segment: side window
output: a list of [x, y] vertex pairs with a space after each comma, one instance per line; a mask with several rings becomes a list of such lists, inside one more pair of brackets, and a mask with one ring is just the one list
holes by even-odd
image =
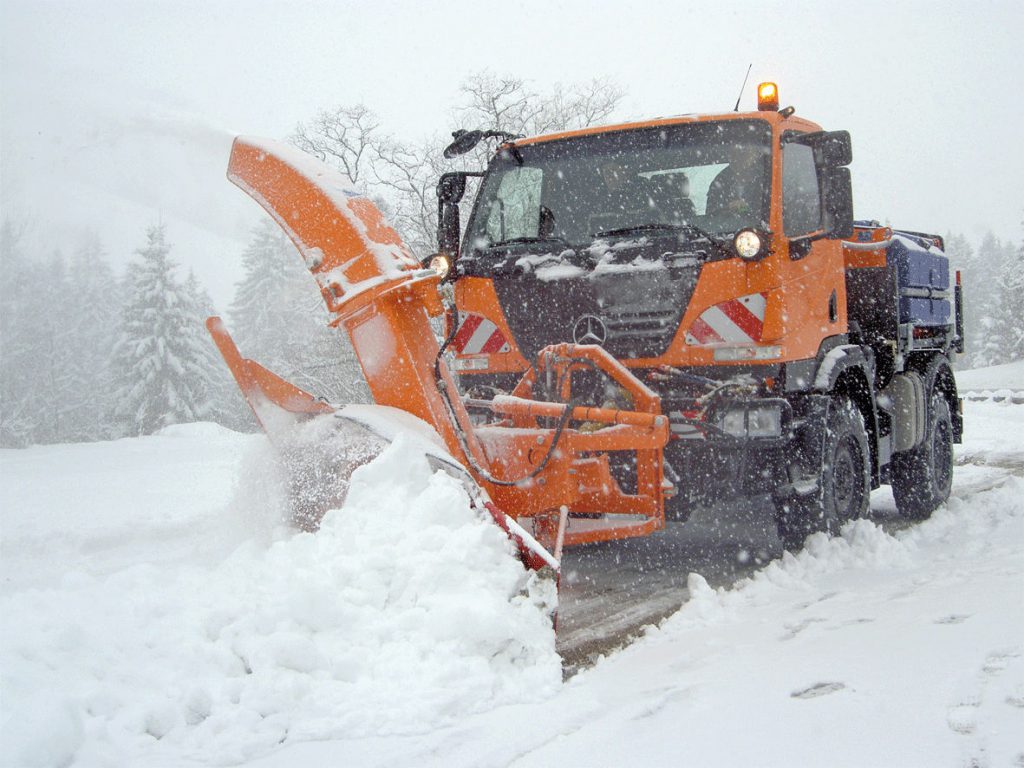
[[813, 153], [810, 147], [801, 144], [787, 143], [783, 149], [782, 185], [783, 191], [783, 214], [784, 234], [789, 237], [805, 235], [821, 228], [821, 200]]
[[491, 204], [486, 221], [486, 235], [491, 242], [499, 242], [514, 238], [538, 236], [540, 223], [540, 206], [543, 172], [540, 168], [523, 167], [509, 170], [502, 177], [494, 200]]

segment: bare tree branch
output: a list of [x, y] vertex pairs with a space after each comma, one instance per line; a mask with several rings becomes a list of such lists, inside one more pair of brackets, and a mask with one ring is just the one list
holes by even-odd
[[380, 124], [376, 115], [363, 104], [350, 107], [342, 107], [321, 111], [314, 120], [307, 124], [299, 124], [291, 140], [297, 147], [342, 170], [356, 185], [361, 187], [366, 172], [382, 144], [387, 144], [388, 138], [379, 132]]
[[[322, 111], [312, 122], [298, 125], [292, 143], [349, 175], [357, 187], [374, 199], [415, 252], [425, 254], [436, 248], [437, 202], [435, 185], [440, 174], [458, 167], [485, 167], [493, 151], [493, 144], [482, 143], [471, 155], [452, 162], [444, 159], [441, 152], [447, 141], [439, 135], [417, 142], [401, 141], [384, 132], [376, 115], [363, 104]], [[454, 122], [461, 127], [495, 129], [515, 134], [532, 135], [585, 127], [608, 120], [625, 95], [623, 89], [608, 80], [595, 79], [586, 83], [554, 86], [549, 94], [541, 94], [521, 78], [484, 71], [469, 76], [461, 86], [462, 104], [453, 111]]]

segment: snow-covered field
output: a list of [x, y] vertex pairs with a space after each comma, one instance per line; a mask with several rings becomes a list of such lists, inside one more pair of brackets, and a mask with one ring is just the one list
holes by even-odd
[[180, 426], [150, 438], [0, 452], [2, 765], [177, 766], [207, 763], [269, 767], [330, 765], [563, 766], [1022, 766], [1024, 756], [1024, 406], [1007, 403], [966, 403], [966, 443], [958, 448], [954, 498], [929, 521], [910, 527], [896, 523], [887, 490], [872, 496], [873, 520], [857, 521], [832, 541], [817, 535], [800, 554], [775, 560], [728, 590], [713, 590], [698, 573], [689, 577], [690, 601], [639, 641], [562, 683], [540, 589], [529, 584], [495, 528], [475, 518], [459, 485], [430, 471], [410, 443], [402, 440], [356, 474], [345, 509], [329, 515], [320, 534], [288, 535], [277, 523], [282, 496], [265, 440], [206, 425]]

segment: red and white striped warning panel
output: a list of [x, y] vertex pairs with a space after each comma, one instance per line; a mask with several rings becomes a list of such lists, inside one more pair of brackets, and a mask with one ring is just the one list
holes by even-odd
[[726, 343], [748, 343], [761, 341], [766, 304], [766, 295], [762, 293], [755, 293], [717, 304], [705, 310], [691, 326], [686, 335], [687, 344], [697, 346], [712, 345]]
[[459, 317], [460, 321], [459, 328], [451, 344], [451, 348], [459, 355], [488, 354], [510, 352], [510, 346], [503, 334], [494, 323], [481, 315], [470, 313], [462, 313]]

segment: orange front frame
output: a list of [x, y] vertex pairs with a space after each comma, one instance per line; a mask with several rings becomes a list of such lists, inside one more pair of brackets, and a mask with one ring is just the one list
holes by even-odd
[[[559, 510], [564, 507], [570, 514], [570, 525], [565, 535], [566, 546], [644, 535], [664, 527], [664, 499], [672, 490], [663, 476], [663, 450], [669, 439], [669, 422], [661, 412], [660, 399], [599, 346], [565, 344], [549, 347], [540, 353], [537, 365], [525, 375], [509, 397], [481, 404], [503, 420], [477, 431], [494, 475], [503, 480], [529, 476], [551, 452], [546, 470], [533, 479], [510, 485], [498, 484], [485, 477], [480, 480], [500, 506], [515, 517], [534, 517], [536, 531], [545, 544], [553, 537]], [[631, 411], [591, 407], [574, 407], [569, 420], [591, 424], [589, 430], [567, 428], [561, 434], [556, 451], [550, 451], [557, 430], [541, 426], [541, 419], [561, 417], [567, 405], [533, 400], [538, 370], [552, 369], [562, 384], [560, 395], [563, 401], [571, 400], [571, 371], [586, 362], [595, 366], [628, 393], [636, 409]], [[636, 493], [625, 493], [612, 475], [609, 453], [623, 452], [635, 454]], [[572, 513], [631, 516], [640, 520], [626, 523], [608, 521], [574, 526]]]

